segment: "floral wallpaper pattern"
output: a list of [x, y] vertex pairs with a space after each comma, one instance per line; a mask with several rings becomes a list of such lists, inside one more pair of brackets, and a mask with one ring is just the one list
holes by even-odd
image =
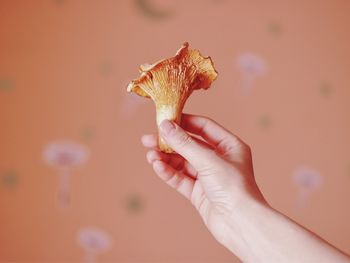
[[239, 262], [237, 258], [214, 240], [189, 203], [158, 180], [147, 163], [140, 139], [142, 134], [156, 132], [154, 107], [151, 101], [126, 92], [126, 84], [134, 77], [138, 65], [171, 56], [184, 41], [188, 41], [191, 46], [211, 56], [219, 73], [218, 79], [208, 91], [195, 93], [186, 105], [185, 112], [209, 116], [225, 126], [250, 144], [253, 150], [255, 174], [258, 184], [271, 205], [349, 253], [350, 249], [350, 214], [348, 201], [350, 197], [350, 40], [350, 2], [342, 0], [330, 1], [275, 1], [181, 0], [133, 0], [113, 1], [53, 0], [17, 1], [5, 0], [0, 3], [0, 101], [1, 108], [0, 159], [0, 262]]

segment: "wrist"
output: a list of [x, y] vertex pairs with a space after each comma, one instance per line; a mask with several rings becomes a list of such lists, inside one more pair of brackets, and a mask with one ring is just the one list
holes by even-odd
[[[248, 197], [244, 198], [237, 204], [236, 209], [233, 210], [225, 217], [224, 222], [226, 233], [221, 242], [224, 246], [236, 255], [245, 262], [249, 262], [253, 255], [250, 245], [250, 241], [255, 238], [254, 237], [259, 230], [261, 223], [266, 217], [266, 216], [274, 211], [263, 198], [256, 198]], [[246, 255], [243, 251], [251, 251], [251, 254], [252, 255]]]

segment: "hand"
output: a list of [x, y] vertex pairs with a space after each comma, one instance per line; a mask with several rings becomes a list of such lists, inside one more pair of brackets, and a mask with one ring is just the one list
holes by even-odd
[[[154, 149], [147, 152], [147, 159], [159, 177], [169, 185], [190, 200], [198, 211], [209, 230], [219, 242], [235, 254], [244, 262], [350, 262], [350, 257], [318, 236], [269, 206], [256, 185], [254, 177], [250, 147], [237, 137], [208, 118], [190, 115], [183, 115], [181, 127], [169, 121], [162, 121], [160, 129], [160, 135], [178, 154], [166, 154], [157, 150], [157, 135], [144, 135], [142, 141], [145, 146]], [[187, 131], [202, 138], [190, 135]]]
[[[217, 240], [237, 256], [244, 262], [350, 262], [350, 257], [315, 234], [299, 225], [289, 218], [270, 207], [264, 199], [255, 182], [250, 147], [240, 139], [213, 121], [208, 118], [190, 115], [183, 115], [181, 127], [169, 121], [163, 121], [160, 128], [162, 137], [170, 147], [175, 150], [178, 154], [166, 154], [157, 150], [157, 135], [144, 135], [142, 141], [145, 146], [154, 149], [147, 152], [147, 159], [159, 177], [169, 185], [190, 200], [198, 211], [207, 227]], [[202, 138], [190, 135], [187, 131]]]
[[[161, 136], [177, 154], [166, 154], [157, 150], [157, 135], [143, 135], [142, 140], [145, 147], [152, 148], [147, 154], [147, 160], [152, 166], [157, 175], [169, 185], [190, 200], [201, 216], [208, 229], [220, 243], [225, 244], [229, 237], [225, 236], [232, 231], [227, 231], [227, 223], [233, 211], [238, 209], [249, 201], [254, 201], [266, 203], [255, 182], [250, 147], [237, 137], [212, 120], [205, 117], [183, 114], [181, 127], [172, 122], [164, 121], [160, 125]], [[187, 131], [201, 137], [201, 139], [190, 135]]]

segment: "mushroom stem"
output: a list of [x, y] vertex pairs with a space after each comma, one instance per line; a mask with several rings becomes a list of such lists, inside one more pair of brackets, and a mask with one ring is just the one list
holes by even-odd
[[[179, 125], [180, 125], [181, 121], [181, 117], [183, 108], [183, 105], [157, 105], [156, 108], [156, 114], [157, 118], [156, 118], [158, 129], [158, 134], [160, 134], [159, 129], [159, 127], [162, 121], [166, 119], [172, 121], [173, 121]], [[166, 143], [160, 135], [158, 137], [159, 147], [161, 151], [168, 153], [170, 153], [174, 152]]]
[[69, 169], [67, 168], [65, 168], [61, 170], [59, 176], [59, 183], [57, 193], [57, 200], [59, 204], [62, 208], [66, 208], [69, 207], [71, 199], [70, 188], [70, 184], [71, 174]]

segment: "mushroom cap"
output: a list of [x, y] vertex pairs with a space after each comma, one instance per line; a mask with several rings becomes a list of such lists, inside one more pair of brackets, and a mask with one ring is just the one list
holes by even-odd
[[81, 247], [82, 247], [87, 250], [91, 251], [100, 252], [105, 251], [111, 248], [112, 239], [111, 238], [109, 234], [102, 230], [94, 227], [87, 227], [80, 230], [77, 235], [77, 240]]
[[256, 75], [261, 75], [265, 73], [267, 71], [267, 67], [265, 61], [261, 58], [251, 53], [243, 53], [238, 57], [237, 61], [237, 65], [238, 67], [243, 73], [255, 76]]
[[312, 190], [318, 188], [322, 183], [322, 177], [319, 172], [311, 168], [307, 167], [299, 167], [295, 170], [294, 175], [294, 181], [298, 186], [303, 188], [305, 189]]
[[45, 148], [43, 152], [43, 157], [46, 162], [50, 165], [55, 166], [59, 168], [70, 168], [78, 166], [84, 164], [87, 160], [89, 156], [89, 150], [85, 146], [75, 142], [71, 141], [56, 141], [48, 144]]
[[152, 64], [142, 64], [139, 69], [141, 76], [137, 79], [130, 82], [127, 88], [127, 92], [133, 92], [143, 97], [152, 98], [155, 103], [166, 105], [184, 103], [193, 90], [200, 89], [208, 89], [213, 81], [217, 78], [217, 73], [210, 57], [203, 57], [198, 50], [190, 50], [187, 41], [177, 52], [174, 57], [162, 60]]

